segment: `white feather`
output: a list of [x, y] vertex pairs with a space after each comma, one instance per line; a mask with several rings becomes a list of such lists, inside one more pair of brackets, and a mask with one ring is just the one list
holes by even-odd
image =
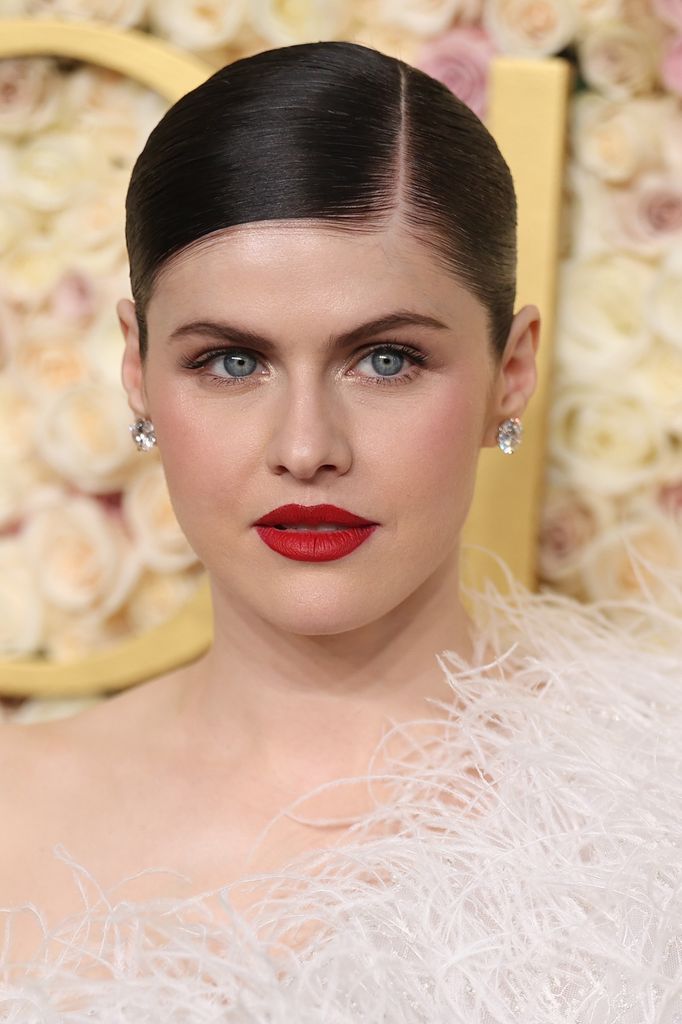
[[[451, 651], [436, 655], [452, 689], [452, 703], [441, 702], [419, 722], [398, 725], [376, 753], [381, 801], [351, 826], [342, 846], [300, 856], [281, 872], [253, 877], [270, 887], [246, 915], [230, 907], [228, 887], [195, 898], [116, 903], [98, 888], [96, 879], [61, 846], [53, 852], [69, 863], [83, 894], [83, 913], [46, 935], [46, 945], [60, 939], [60, 954], [31, 961], [23, 975], [4, 973], [0, 1019], [7, 1024], [153, 1024], [352, 1024], [682, 1024], [682, 596], [658, 609], [652, 600], [588, 607], [556, 594], [532, 594], [510, 580], [506, 596], [491, 588], [472, 598], [480, 641], [477, 657], [491, 644], [495, 656], [486, 664], [466, 663]], [[110, 976], [88, 979], [89, 963]], [[102, 895], [99, 906], [88, 896], [88, 885]], [[609, 621], [616, 610], [624, 627]], [[316, 931], [303, 930], [314, 916]]]

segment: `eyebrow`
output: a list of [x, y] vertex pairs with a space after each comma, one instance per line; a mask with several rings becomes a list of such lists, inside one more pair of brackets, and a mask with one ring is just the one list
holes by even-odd
[[[360, 325], [336, 336], [329, 336], [324, 346], [326, 351], [344, 349], [385, 331], [407, 326], [425, 326], [448, 331], [448, 326], [432, 316], [405, 310], [399, 310]], [[248, 329], [221, 321], [203, 320], [196, 320], [181, 325], [174, 329], [169, 336], [169, 342], [190, 335], [200, 335], [224, 342], [230, 341], [272, 352], [276, 351], [278, 346], [273, 340]]]

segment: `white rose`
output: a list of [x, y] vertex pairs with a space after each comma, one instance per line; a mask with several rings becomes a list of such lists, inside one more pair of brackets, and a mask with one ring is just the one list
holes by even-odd
[[652, 287], [650, 302], [649, 319], [651, 327], [670, 344], [682, 352], [682, 247], [672, 249], [658, 266]]
[[577, 258], [589, 258], [607, 255], [613, 252], [613, 246], [610, 239], [615, 230], [613, 223], [615, 219], [611, 193], [613, 187], [573, 160], [568, 165], [564, 178], [567, 203], [566, 216], [561, 219], [565, 222], [565, 232], [569, 246], [563, 251]]
[[99, 181], [104, 168], [103, 161], [85, 134], [66, 130], [50, 130], [29, 139], [17, 150], [15, 172], [15, 192], [18, 199], [34, 210], [52, 212], [65, 207], [77, 200], [82, 191], [84, 181], [89, 183]]
[[25, 543], [39, 580], [40, 589], [46, 601], [63, 611], [88, 613], [92, 621], [101, 621], [123, 606], [139, 575], [140, 566], [133, 549], [120, 523], [104, 511], [97, 501], [81, 496], [76, 496], [33, 512], [27, 517], [24, 528]]
[[0, 530], [11, 532], [19, 528], [24, 518], [32, 508], [37, 507], [43, 502], [53, 500], [63, 492], [59, 479], [54, 472], [39, 459], [28, 456], [21, 457], [12, 452], [0, 450]]
[[13, 311], [0, 294], [0, 371], [5, 368], [10, 358], [11, 353], [15, 350], [18, 342], [18, 334], [17, 319]]
[[194, 572], [161, 573], [145, 570], [127, 601], [126, 610], [131, 627], [136, 632], [143, 632], [167, 621], [186, 604], [203, 579], [203, 574]]
[[630, 179], [644, 167], [655, 164], [660, 156], [660, 136], [661, 106], [656, 99], [631, 99], [627, 103], [611, 101], [594, 93], [578, 94], [573, 103], [571, 111], [573, 148], [576, 160], [587, 169], [606, 181], [621, 182]]
[[656, 80], [659, 55], [656, 42], [651, 36], [632, 25], [618, 20], [614, 20], [595, 25], [578, 44], [578, 53], [583, 76], [588, 84], [608, 98], [617, 100], [652, 91]]
[[577, 574], [583, 562], [587, 543], [614, 519], [613, 504], [605, 498], [578, 492], [569, 488], [550, 485], [543, 501], [539, 535], [538, 566], [540, 574], [544, 579], [553, 582], [577, 581]]
[[411, 33], [429, 37], [445, 31], [454, 22], [470, 22], [482, 14], [482, 5], [471, 0], [378, 0], [376, 15], [379, 22], [392, 23]]
[[50, 660], [56, 662], [67, 662], [81, 659], [93, 653], [115, 647], [130, 637], [130, 627], [123, 607], [117, 611], [105, 617], [98, 613], [91, 614], [86, 610], [70, 611], [47, 604], [45, 613], [44, 640], [45, 651]]
[[247, 5], [244, 0], [155, 0], [149, 0], [149, 17], [151, 26], [154, 32], [182, 47], [191, 50], [202, 50], [229, 43], [237, 33], [245, 16]]
[[57, 18], [61, 20], [96, 20], [123, 27], [129, 27], [139, 24], [143, 18], [146, 6], [146, 0], [18, 0], [14, 0], [14, 7], [21, 7], [21, 13], [34, 18]]
[[292, 0], [285, 4], [277, 0], [252, 0], [248, 6], [248, 16], [252, 27], [261, 37], [275, 46], [289, 45], [307, 41], [339, 38], [343, 36], [349, 22], [347, 7], [343, 0]]
[[172, 572], [186, 568], [197, 561], [197, 555], [190, 546], [177, 521], [168, 493], [165, 477], [161, 463], [157, 461], [141, 468], [130, 480], [125, 487], [122, 509], [129, 531], [136, 540], [141, 561], [151, 568], [161, 572]]
[[533, 57], [546, 56], [560, 51], [574, 38], [577, 27], [577, 13], [574, 0], [488, 0], [483, 9], [483, 25], [500, 51], [513, 55]]
[[639, 176], [631, 187], [614, 191], [612, 198], [615, 214], [612, 244], [646, 256], [656, 256], [664, 252], [672, 245], [682, 241], [682, 182], [679, 173], [661, 173], [652, 172]]
[[[31, 327], [31, 333], [26, 335], [15, 347], [8, 369], [8, 377], [23, 393], [41, 402], [87, 381], [90, 372], [84, 348], [72, 334], [60, 334], [58, 324], [51, 318], [36, 318]], [[54, 325], [51, 337], [49, 331], [50, 323]]]
[[613, 371], [621, 372], [640, 358], [651, 341], [647, 321], [650, 296], [655, 274], [654, 268], [649, 263], [617, 253], [610, 256], [600, 256], [589, 260], [577, 259], [565, 261], [560, 267], [559, 277], [557, 321], [558, 334], [557, 358], [566, 374], [582, 376]]
[[661, 146], [663, 154], [664, 165], [673, 172], [682, 173], [682, 108], [678, 97], [668, 95], [662, 98], [661, 103], [662, 112], [661, 127]]
[[27, 724], [69, 717], [95, 704], [107, 699], [105, 696], [95, 695], [89, 697], [61, 699], [49, 698], [33, 698], [25, 700], [20, 706], [9, 713], [8, 718], [15, 723]]
[[7, 658], [26, 656], [35, 653], [41, 644], [43, 631], [44, 603], [38, 586], [37, 575], [27, 552], [24, 538], [20, 535], [0, 538], [0, 607], [2, 611], [0, 618], [0, 657]]
[[0, 136], [17, 137], [34, 134], [52, 125], [60, 113], [60, 74], [55, 68], [53, 60], [49, 58], [30, 57], [0, 60]]
[[127, 260], [125, 241], [125, 194], [110, 181], [104, 181], [101, 188], [87, 188], [83, 190], [79, 199], [54, 215], [51, 222], [53, 243], [59, 247], [68, 266], [101, 274]]
[[31, 233], [12, 247], [2, 258], [2, 289], [5, 296], [12, 302], [29, 310], [37, 309], [45, 300], [64, 270], [62, 257], [49, 237]]
[[[0, 202], [0, 257], [4, 259], [4, 257], [16, 242], [38, 230], [37, 219], [32, 211], [8, 199]], [[0, 165], [0, 175], [2, 175], [2, 169]]]
[[[92, 378], [110, 388], [121, 391], [121, 365], [124, 348], [124, 341], [120, 327], [113, 311], [114, 303], [112, 302], [107, 309], [105, 305], [102, 312], [83, 339], [83, 345], [86, 350]], [[116, 289], [119, 295], [125, 294], [127, 289]], [[135, 419], [131, 411], [129, 423]]]
[[35, 435], [37, 451], [45, 461], [70, 482], [84, 491], [92, 493], [112, 492], [121, 489], [128, 477], [135, 457], [139, 457], [129, 431], [131, 416], [123, 389], [116, 389], [107, 384], [89, 382], [64, 392], [49, 402], [38, 418]]
[[[655, 341], [637, 366], [632, 369], [643, 390], [649, 394], [651, 403], [659, 409], [665, 420], [668, 430], [675, 432], [682, 442], [682, 344], [678, 338], [677, 347], [662, 341]], [[682, 474], [682, 459], [680, 459], [680, 471]]]
[[564, 389], [556, 395], [551, 406], [549, 443], [550, 453], [558, 468], [564, 475], [563, 484], [581, 491], [592, 492], [598, 495], [619, 495], [658, 478], [675, 458], [659, 411], [651, 403], [647, 394], [631, 390], [624, 392], [607, 386], [595, 387], [586, 381]]
[[682, 591], [682, 532], [669, 517], [662, 514], [652, 505], [649, 515], [636, 520], [614, 525], [592, 540], [583, 564], [582, 572], [588, 600], [640, 599], [647, 592], [661, 608], [678, 608]]
[[397, 26], [382, 22], [358, 24], [348, 36], [354, 42], [371, 47], [386, 55], [391, 56], [409, 63], [413, 63], [421, 43], [417, 35], [409, 35]]
[[578, 20], [577, 35], [582, 35], [594, 25], [602, 21], [611, 21], [621, 16], [622, 4], [621, 0], [576, 0]]
[[3, 373], [0, 377], [0, 436], [2, 440], [1, 453], [18, 460], [28, 456], [34, 448], [32, 438], [36, 419], [34, 406], [25, 395], [16, 388], [10, 376]]

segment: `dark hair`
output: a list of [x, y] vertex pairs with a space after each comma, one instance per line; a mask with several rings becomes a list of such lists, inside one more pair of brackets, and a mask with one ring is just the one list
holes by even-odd
[[280, 219], [314, 218], [351, 232], [377, 230], [396, 217], [416, 239], [430, 245], [436, 259], [477, 297], [487, 310], [490, 342], [496, 359], [501, 353], [512, 322], [516, 283], [516, 199], [510, 171], [495, 142], [479, 118], [442, 83], [402, 61], [359, 43], [323, 40], [266, 50], [226, 65], [175, 103], [155, 126], [133, 168], [126, 199], [126, 234], [132, 294], [136, 305], [142, 359], [146, 358], [147, 338], [145, 313], [156, 276], [166, 261], [189, 244], [213, 232], [239, 224]]

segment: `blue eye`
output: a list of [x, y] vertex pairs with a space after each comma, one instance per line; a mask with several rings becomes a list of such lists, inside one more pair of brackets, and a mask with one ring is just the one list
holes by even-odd
[[[426, 364], [428, 358], [426, 354], [410, 346], [399, 343], [383, 343], [374, 347], [362, 355], [358, 362], [370, 359], [372, 367], [378, 373], [376, 377], [360, 374], [368, 383], [383, 385], [409, 382], [417, 375], [418, 369]], [[261, 375], [251, 372], [259, 362], [258, 357], [245, 348], [231, 347], [207, 352], [195, 359], [181, 360], [181, 365], [190, 369], [200, 369], [216, 362], [222, 369], [228, 371], [228, 376], [211, 373], [206, 374], [212, 382], [220, 386], [230, 386]], [[400, 366], [408, 358], [415, 372], [400, 374]]]

